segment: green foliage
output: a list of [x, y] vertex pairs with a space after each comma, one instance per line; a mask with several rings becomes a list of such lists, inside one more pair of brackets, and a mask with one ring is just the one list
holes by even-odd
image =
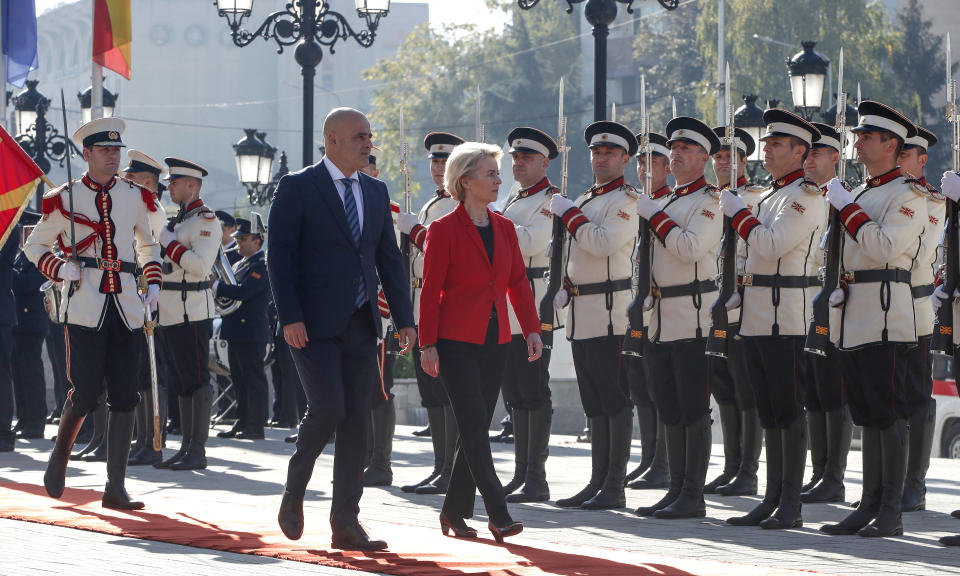
[[395, 379], [409, 379], [416, 378], [415, 369], [413, 363], [413, 356], [412, 352], [404, 355], [396, 357], [393, 370], [393, 375]]

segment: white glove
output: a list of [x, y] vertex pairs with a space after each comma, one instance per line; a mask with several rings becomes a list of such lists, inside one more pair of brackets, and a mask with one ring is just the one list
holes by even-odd
[[956, 202], [960, 202], [960, 175], [952, 171], [946, 171], [942, 178], [941, 185], [942, 193], [953, 201]]
[[170, 242], [176, 240], [176, 233], [167, 229], [168, 228], [164, 227], [159, 235], [158, 242], [164, 247], [168, 246]]
[[644, 194], [638, 196], [636, 204], [636, 213], [646, 220], [648, 220], [655, 214], [661, 210], [659, 203], [658, 203], [648, 196]]
[[837, 288], [831, 292], [828, 302], [831, 307], [840, 307], [845, 301], [845, 291], [841, 288]]
[[955, 288], [952, 299], [943, 288], [943, 285], [940, 285], [935, 288], [934, 292], [930, 297], [930, 302], [934, 312], [936, 313], [944, 302], [955, 298], [960, 297], [960, 292]]
[[741, 306], [741, 297], [739, 292], [734, 292], [729, 298], [725, 304], [726, 310], [733, 310]]
[[556, 215], [562, 217], [570, 208], [574, 207], [574, 202], [559, 194], [555, 194], [551, 196], [550, 208], [551, 212]]
[[156, 312], [160, 293], [160, 284], [148, 284], [147, 293], [143, 299], [144, 305], [149, 306], [150, 312]]
[[65, 281], [78, 281], [81, 277], [81, 271], [79, 266], [73, 262], [67, 261], [61, 265], [57, 274], [58, 278]]
[[747, 207], [740, 197], [734, 194], [728, 189], [724, 189], [721, 194], [720, 203], [719, 201], [720, 207], [725, 216], [730, 218]]
[[646, 311], [652, 310], [655, 304], [655, 300], [652, 295], [648, 295], [644, 298], [643, 305], [643, 310]]
[[827, 184], [827, 189], [826, 196], [831, 205], [838, 210], [841, 210], [854, 201], [850, 193], [837, 178], [832, 178]]
[[557, 309], [562, 309], [566, 307], [569, 302], [569, 295], [566, 290], [560, 289], [556, 294], [554, 298], [554, 307]]
[[398, 228], [402, 234], [409, 235], [410, 231], [419, 223], [418, 217], [414, 214], [410, 213], [399, 213], [396, 218]]

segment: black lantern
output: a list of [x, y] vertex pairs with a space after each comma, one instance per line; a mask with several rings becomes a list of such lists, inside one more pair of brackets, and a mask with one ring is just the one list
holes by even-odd
[[[81, 109], [81, 120], [84, 125], [92, 120], [92, 99], [93, 87], [89, 86], [77, 95]], [[102, 87], [102, 103], [103, 117], [105, 118], [113, 116], [117, 99], [117, 95], [112, 93], [104, 87]]]
[[753, 139], [756, 144], [754, 152], [748, 159], [750, 161], [759, 161], [761, 148], [759, 144], [765, 125], [763, 119], [763, 110], [756, 105], [757, 95], [742, 95], [744, 104], [734, 112], [734, 125], [746, 131]]
[[[68, 153], [77, 149], [70, 140], [59, 132], [55, 126], [47, 122], [46, 116], [51, 102], [37, 90], [38, 80], [27, 80], [25, 89], [12, 98], [15, 115], [15, 140], [45, 174], [51, 170], [51, 159], [63, 167]], [[39, 210], [43, 192], [39, 190], [36, 196], [36, 205]]]
[[816, 42], [806, 41], [802, 43], [803, 50], [792, 57], [786, 63], [789, 73], [793, 102], [795, 109], [802, 110], [808, 117], [812, 117], [812, 111], [819, 109], [822, 102], [823, 91], [829, 60], [813, 50]]
[[251, 205], [262, 206], [271, 200], [280, 178], [289, 172], [286, 153], [281, 153], [280, 164], [277, 173], [273, 176], [273, 166], [277, 149], [266, 142], [265, 138], [266, 134], [255, 129], [244, 129], [245, 136], [233, 146], [236, 159], [238, 178], [247, 190], [248, 198]]
[[[847, 102], [845, 114], [845, 127], [844, 131], [846, 145], [845, 148], [845, 156], [848, 160], [854, 158], [854, 150], [853, 145], [855, 140], [853, 128], [857, 126], [859, 119], [857, 109]], [[835, 104], [822, 114], [823, 122], [832, 126], [836, 123], [837, 109], [837, 104]]]

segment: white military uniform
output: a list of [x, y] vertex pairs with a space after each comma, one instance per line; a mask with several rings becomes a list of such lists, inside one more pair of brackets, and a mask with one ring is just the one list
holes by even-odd
[[[560, 191], [545, 178], [540, 182], [519, 192], [509, 200], [502, 213], [515, 224], [520, 251], [524, 259], [533, 292], [535, 305], [539, 303], [545, 292], [547, 283], [543, 275], [549, 269], [549, 259], [546, 252], [552, 236], [553, 226], [553, 215], [549, 208], [552, 195]], [[508, 313], [512, 335], [521, 335], [522, 331], [512, 305], [508, 300]]]
[[912, 270], [911, 281], [912, 287], [920, 289], [921, 294], [914, 298], [917, 335], [919, 337], [932, 335], [935, 316], [929, 301], [929, 297], [933, 291], [937, 252], [945, 220], [946, 208], [945, 198], [935, 187], [920, 180], [918, 184], [925, 187], [926, 193], [927, 220], [920, 241], [920, 249], [918, 253]]
[[[165, 261], [171, 264], [172, 270], [162, 276], [164, 284], [159, 303], [159, 319], [161, 327], [212, 319], [216, 312], [213, 292], [209, 287], [201, 290], [189, 289], [191, 284], [199, 287], [200, 283], [208, 283], [212, 268], [220, 250], [222, 231], [220, 223], [213, 211], [203, 205], [202, 200], [198, 200], [186, 208], [182, 221], [175, 225], [176, 240], [171, 242], [166, 248]], [[188, 290], [173, 287], [186, 283]]]
[[[906, 181], [898, 168], [886, 174], [872, 178], [852, 191], [854, 202], [841, 210], [841, 220], [848, 233], [843, 236], [842, 263], [845, 279], [855, 272], [879, 270], [912, 270], [919, 250], [922, 232], [927, 223], [927, 193], [923, 187]], [[883, 342], [900, 343], [912, 343], [918, 341], [910, 282], [848, 282], [848, 290], [842, 313], [840, 348], [853, 349], [866, 345]]]
[[[595, 186], [576, 199], [573, 207], [562, 216], [570, 235], [567, 245], [564, 284], [571, 296], [566, 324], [567, 340], [580, 340], [625, 334], [627, 321], [626, 310], [631, 300], [632, 264], [632, 252], [636, 241], [638, 228], [634, 206], [638, 193], [621, 178], [600, 186]], [[579, 287], [611, 282], [623, 283], [622, 289], [612, 291], [611, 306], [607, 306], [608, 298], [604, 293], [578, 295]]]
[[454, 211], [459, 204], [447, 191], [437, 190], [434, 196], [423, 206], [418, 214], [419, 225], [415, 226], [410, 233], [411, 242], [419, 250], [414, 254], [411, 267], [412, 271], [411, 287], [413, 296], [413, 311], [415, 320], [419, 318], [419, 307], [423, 277], [423, 251], [427, 229], [433, 221]]
[[[825, 206], [820, 189], [815, 183], [804, 179], [802, 169], [776, 181], [758, 203], [755, 217], [747, 211], [734, 217], [733, 226], [746, 243], [746, 258], [743, 279], [744, 291], [740, 331], [742, 336], [802, 336], [807, 333], [810, 302], [819, 290], [817, 277], [819, 265], [817, 261], [819, 231], [824, 220]], [[781, 286], [775, 289], [761, 278], [775, 282], [795, 282], [795, 287]], [[773, 291], [778, 291], [778, 305], [774, 304]]]
[[[710, 307], [715, 298], [716, 287], [714, 283], [717, 274], [716, 249], [722, 237], [722, 213], [719, 209], [719, 190], [701, 177], [695, 181], [676, 188], [661, 212], [651, 216], [650, 225], [660, 242], [654, 242], [652, 260], [654, 305], [648, 330], [649, 339], [659, 342], [668, 342], [705, 337], [711, 323]], [[701, 288], [700, 296], [661, 297], [660, 290], [691, 285], [697, 282]], [[699, 309], [693, 304], [699, 299]], [[707, 284], [713, 284], [712, 291]]]
[[[137, 289], [136, 277], [132, 273], [110, 271], [110, 267], [140, 264], [149, 283], [160, 284], [160, 249], [151, 231], [151, 209], [155, 204], [150, 192], [130, 181], [115, 176], [104, 187], [85, 176], [73, 183], [73, 199], [77, 249], [79, 257], [94, 258], [102, 262], [100, 268], [85, 263], [81, 271], [81, 280], [71, 293], [71, 282], [62, 282], [60, 322], [83, 327], [99, 329], [104, 319], [108, 300], [114, 298], [126, 326], [131, 330], [143, 327], [144, 307]], [[65, 185], [43, 195], [43, 217], [23, 247], [25, 255], [48, 278], [55, 279], [64, 259], [53, 254], [58, 246], [67, 258], [71, 250], [69, 205]]]
[[[768, 188], [761, 186], [753, 186], [747, 185], [746, 177], [740, 176], [735, 192], [743, 201], [748, 210], [756, 217], [758, 204]], [[739, 280], [744, 274], [746, 258], [746, 244], [738, 239], [736, 253], [736, 272]], [[728, 310], [728, 324], [738, 325], [740, 321], [741, 307]], [[722, 274], [722, 264], [721, 259], [723, 246], [721, 242], [717, 250], [717, 266], [720, 274]], [[740, 289], [739, 283], [736, 290]], [[722, 191], [727, 187], [721, 187]]]

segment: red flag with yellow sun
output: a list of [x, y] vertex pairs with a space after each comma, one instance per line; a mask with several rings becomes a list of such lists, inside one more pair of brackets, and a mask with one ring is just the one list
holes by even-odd
[[12, 137], [0, 125], [0, 233], [0, 248], [4, 245], [11, 232], [15, 227], [23, 211], [29, 204], [31, 198], [44, 175], [42, 171]]

